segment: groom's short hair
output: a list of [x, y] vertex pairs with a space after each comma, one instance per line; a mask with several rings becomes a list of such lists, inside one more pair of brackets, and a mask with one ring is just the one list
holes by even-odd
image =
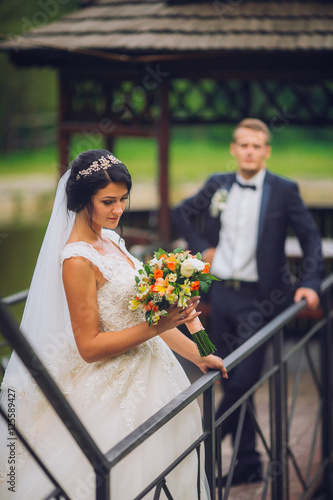
[[233, 142], [235, 142], [236, 138], [235, 140], [236, 133], [239, 128], [247, 128], [255, 131], [259, 131], [264, 133], [267, 139], [266, 138], [266, 143], [269, 144], [270, 142], [270, 133], [269, 129], [266, 124], [262, 121], [258, 119], [252, 118], [246, 118], [239, 122], [235, 129], [233, 133]]

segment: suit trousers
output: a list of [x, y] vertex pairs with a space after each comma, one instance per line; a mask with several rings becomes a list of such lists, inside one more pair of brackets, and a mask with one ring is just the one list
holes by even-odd
[[[217, 354], [224, 358], [247, 340], [271, 320], [272, 315], [271, 311], [265, 311], [261, 304], [264, 299], [260, 293], [258, 284], [254, 282], [234, 282], [227, 280], [213, 282], [210, 295], [211, 309], [211, 330], [212, 339], [217, 349]], [[223, 398], [216, 412], [217, 419], [230, 408], [239, 398], [259, 380], [265, 355], [265, 346], [261, 346], [233, 369], [229, 374], [229, 380], [223, 380]], [[249, 413], [246, 413], [237, 459], [240, 465], [260, 465], [260, 456], [256, 449], [256, 435], [255, 428]], [[222, 440], [227, 434], [231, 434], [233, 443], [235, 439], [240, 408], [228, 417], [222, 424]], [[254, 408], [251, 396], [250, 403]]]

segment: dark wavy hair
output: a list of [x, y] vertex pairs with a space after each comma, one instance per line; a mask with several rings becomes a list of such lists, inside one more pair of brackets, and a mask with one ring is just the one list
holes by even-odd
[[93, 171], [86, 176], [77, 176], [79, 172], [90, 167], [93, 162], [112, 154], [108, 151], [103, 149], [93, 149], [81, 153], [72, 161], [70, 175], [68, 179], [66, 187], [67, 201], [67, 209], [77, 213], [86, 208], [90, 219], [90, 227], [92, 224], [92, 198], [97, 191], [104, 188], [110, 183], [123, 183], [127, 186], [129, 194], [132, 186], [131, 176], [126, 166], [122, 163], [111, 164], [107, 169], [101, 169], [97, 171]]

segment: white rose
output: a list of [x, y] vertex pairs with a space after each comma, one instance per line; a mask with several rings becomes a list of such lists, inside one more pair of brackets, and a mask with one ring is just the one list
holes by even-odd
[[182, 264], [180, 269], [181, 275], [188, 278], [192, 276], [193, 272], [196, 270], [194, 266], [193, 267], [192, 259], [186, 259]]
[[205, 268], [205, 263], [202, 261], [196, 258], [191, 258], [191, 263], [195, 270], [200, 272], [201, 271]]

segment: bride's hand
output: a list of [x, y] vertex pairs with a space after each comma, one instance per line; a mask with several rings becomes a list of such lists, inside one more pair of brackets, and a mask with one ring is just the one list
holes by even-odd
[[162, 327], [164, 331], [177, 327], [185, 323], [198, 317], [201, 313], [200, 311], [196, 311], [196, 307], [197, 307], [200, 301], [200, 296], [194, 296], [187, 302], [188, 306], [184, 309], [175, 305], [171, 305], [168, 309], [168, 316], [165, 316], [159, 320], [158, 324]]
[[210, 370], [220, 370], [222, 373], [222, 377], [228, 380], [228, 376], [227, 371], [224, 365], [222, 358], [219, 357], [214, 355], [208, 355], [210, 356], [202, 357], [197, 364], [197, 366], [204, 372], [202, 373], [206, 373]]

